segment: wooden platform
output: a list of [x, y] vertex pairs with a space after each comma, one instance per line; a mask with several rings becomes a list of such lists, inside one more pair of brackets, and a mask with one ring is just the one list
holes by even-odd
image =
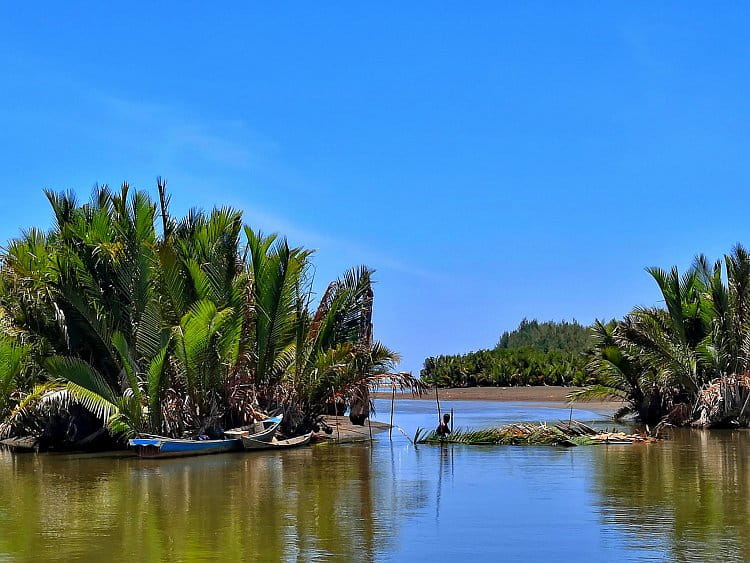
[[327, 434], [321, 430], [312, 437], [317, 441], [329, 441], [339, 443], [357, 442], [370, 440], [370, 430], [373, 437], [377, 434], [388, 430], [390, 426], [385, 423], [373, 421], [366, 421], [364, 426], [353, 425], [347, 416], [325, 416], [323, 420], [328, 425], [334, 430], [331, 434]]
[[16, 438], [8, 438], [0, 441], [0, 445], [6, 447], [12, 451], [20, 453], [23, 452], [34, 452], [38, 451], [38, 439], [33, 437], [20, 437]]

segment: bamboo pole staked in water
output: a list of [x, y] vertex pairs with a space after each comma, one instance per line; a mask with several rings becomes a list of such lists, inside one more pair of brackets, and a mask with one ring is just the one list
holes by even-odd
[[337, 441], [340, 441], [340, 421], [338, 415], [338, 411], [336, 407], [335, 394], [335, 390], [332, 385], [331, 391], [332, 391], [333, 410], [336, 423], [337, 437]]
[[436, 383], [435, 387], [436, 405], [437, 403], [438, 418], [440, 422], [442, 419], [439, 397], [438, 388], [437, 384]]
[[392, 439], [393, 417], [394, 415], [395, 389], [395, 384], [392, 384], [392, 390], [391, 407], [390, 420], [389, 435], [389, 439]]
[[451, 414], [450, 429], [451, 433], [453, 432], [454, 424], [454, 410], [455, 409], [451, 408], [450, 413]]

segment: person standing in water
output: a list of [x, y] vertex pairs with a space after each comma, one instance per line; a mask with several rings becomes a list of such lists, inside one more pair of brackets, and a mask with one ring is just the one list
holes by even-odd
[[450, 420], [450, 413], [445, 413], [436, 430], [436, 433], [441, 439], [451, 433], [449, 424]]

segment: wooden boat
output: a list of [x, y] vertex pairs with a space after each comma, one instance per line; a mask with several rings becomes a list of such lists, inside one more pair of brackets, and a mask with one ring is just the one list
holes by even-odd
[[235, 451], [242, 449], [242, 443], [240, 439], [207, 440], [185, 439], [176, 439], [158, 436], [150, 436], [131, 439], [128, 443], [130, 447], [134, 448], [138, 456], [144, 458], [163, 458], [213, 454]]
[[258, 441], [268, 441], [273, 438], [284, 416], [276, 416], [263, 420], [251, 425], [226, 431], [225, 439], [215, 440], [181, 439], [170, 438], [156, 435], [142, 435], [137, 438], [129, 440], [128, 445], [135, 449], [138, 456], [144, 458], [161, 458], [178, 457], [213, 454], [242, 450], [242, 436], [250, 437]]
[[251, 437], [242, 437], [242, 443], [245, 450], [251, 451], [273, 449], [283, 449], [302, 446], [309, 444], [313, 433], [312, 432], [304, 435], [292, 438], [279, 440], [278, 438], [274, 437], [269, 441], [260, 441], [256, 440]]
[[223, 432], [226, 439], [236, 439], [249, 438], [256, 441], [267, 442], [273, 439], [283, 419], [283, 415], [278, 415], [257, 422], [251, 425], [240, 427]]

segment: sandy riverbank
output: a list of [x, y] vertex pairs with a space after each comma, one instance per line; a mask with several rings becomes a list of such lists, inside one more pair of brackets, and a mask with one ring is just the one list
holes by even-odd
[[[439, 396], [441, 401], [459, 401], [463, 400], [472, 401], [539, 402], [551, 402], [569, 404], [565, 396], [580, 388], [574, 387], [550, 386], [526, 386], [522, 387], [481, 387], [459, 388], [439, 388]], [[622, 404], [615, 401], [597, 401], [595, 402], [579, 402], [578, 406], [584, 409], [600, 411], [616, 411]], [[430, 390], [420, 397], [407, 393], [396, 393], [396, 400], [401, 399], [435, 400], [435, 390]], [[384, 399], [391, 399], [391, 392], [379, 392], [374, 394], [375, 398]]]

